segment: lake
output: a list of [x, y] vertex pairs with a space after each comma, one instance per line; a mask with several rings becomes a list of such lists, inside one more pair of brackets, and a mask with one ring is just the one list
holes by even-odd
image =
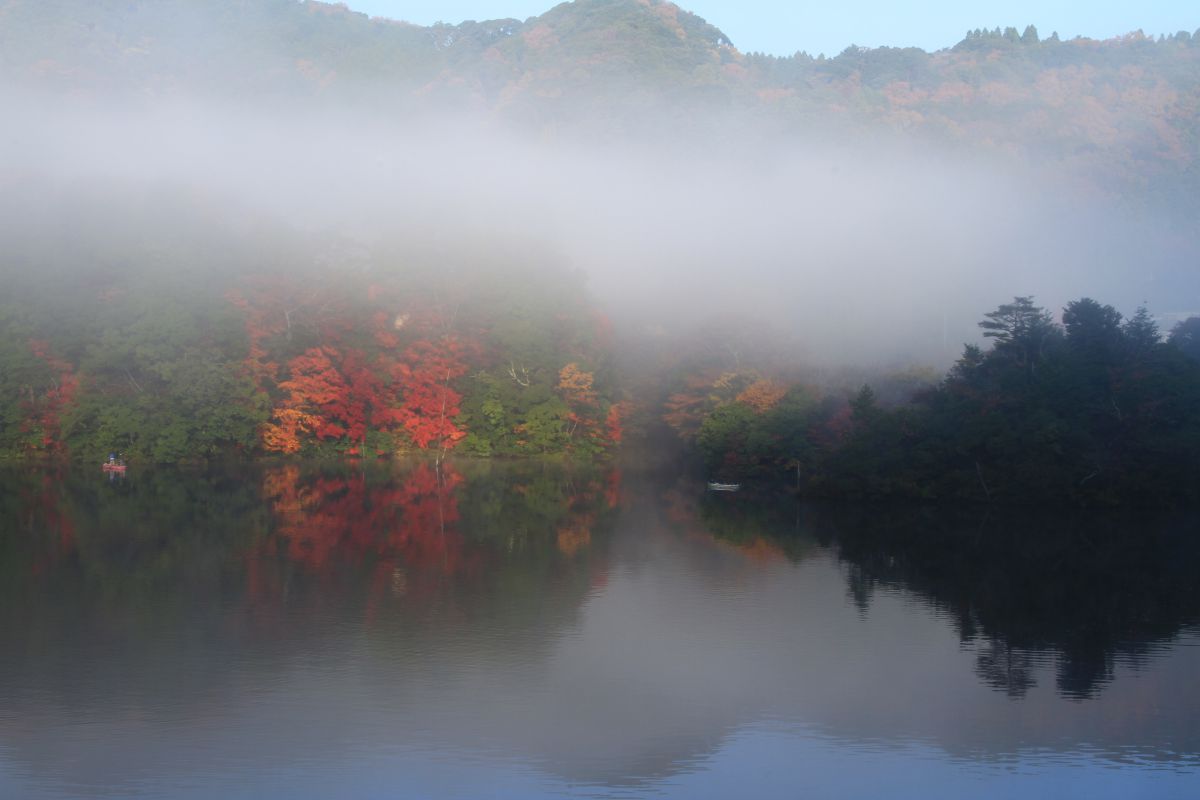
[[374, 466], [302, 464], [188, 471], [133, 466], [123, 479], [88, 470], [8, 468], [0, 472], [0, 798], [144, 797], [149, 798], [931, 797], [1180, 798], [1200, 796], [1200, 541], [1196, 515], [821, 506], [750, 494], [709, 495], [698, 480], [633, 468], [455, 461]]

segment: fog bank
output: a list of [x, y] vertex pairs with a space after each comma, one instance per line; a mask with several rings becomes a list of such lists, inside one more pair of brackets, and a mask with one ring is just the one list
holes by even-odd
[[[716, 314], [769, 322], [802, 343], [806, 358], [820, 362], [917, 360], [944, 366], [976, 332], [975, 321], [1012, 295], [1032, 294], [1049, 309], [1086, 294], [1130, 312], [1144, 301], [1158, 314], [1200, 307], [1200, 281], [1189, 267], [1187, 238], [1051, 174], [1029, 174], [1006, 164], [879, 139], [833, 144], [740, 129], [735, 135], [641, 137], [602, 142], [530, 136], [485, 116], [449, 115], [402, 119], [352, 112], [314, 114], [304, 108], [258, 110], [179, 100], [142, 108], [11, 94], [2, 98], [10, 122], [0, 134], [0, 173], [9, 176], [0, 198], [6, 208], [50, 216], [81, 187], [105, 183], [148, 192], [165, 187], [207, 198], [239, 215], [263, 215], [303, 233], [337, 233], [366, 246], [399, 240], [445, 252], [448, 258], [486, 259], [491, 242], [517, 240], [558, 254], [567, 268], [583, 270], [600, 301], [613, 313], [655, 332], [699, 325]], [[32, 199], [26, 187], [43, 187]]]

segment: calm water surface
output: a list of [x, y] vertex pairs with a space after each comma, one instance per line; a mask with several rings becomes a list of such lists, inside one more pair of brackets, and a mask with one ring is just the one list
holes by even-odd
[[0, 471], [0, 798], [423, 797], [970, 797], [1191, 798], [1200, 796], [1200, 541], [1194, 516], [1131, 517], [815, 507], [746, 495], [706, 495], [696, 483], [637, 471], [463, 462], [438, 472], [428, 465], [360, 468], [291, 465], [221, 473], [137, 469], [121, 481], [84, 471]]

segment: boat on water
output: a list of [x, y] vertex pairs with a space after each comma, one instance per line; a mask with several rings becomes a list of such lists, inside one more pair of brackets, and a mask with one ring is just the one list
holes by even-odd
[[114, 473], [123, 474], [126, 472], [127, 466], [122, 463], [106, 462], [102, 464], [102, 470], [107, 473]]
[[741, 489], [741, 483], [707, 482], [707, 487], [710, 491], [731, 492], [735, 492]]

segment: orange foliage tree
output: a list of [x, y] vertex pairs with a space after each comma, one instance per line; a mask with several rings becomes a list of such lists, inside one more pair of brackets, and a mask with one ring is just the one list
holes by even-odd
[[597, 397], [594, 388], [594, 374], [580, 369], [577, 363], [572, 362], [567, 364], [560, 370], [557, 388], [563, 395], [568, 404], [574, 408], [591, 406], [595, 404]]
[[283, 403], [274, 410], [271, 421], [263, 428], [263, 442], [267, 449], [288, 453], [299, 451], [301, 444], [299, 437], [302, 432], [310, 432], [319, 439], [346, 439], [361, 446], [369, 423], [386, 419], [391, 397], [385, 384], [368, 366], [362, 353], [352, 349], [341, 351], [332, 347], [318, 347], [309, 349], [289, 362], [290, 378], [279, 383], [279, 388], [287, 393]]
[[744, 404], [760, 415], [769, 411], [777, 405], [787, 393], [787, 386], [768, 379], [760, 379], [751, 384], [736, 397], [736, 401]]
[[400, 395], [400, 404], [387, 415], [401, 424], [414, 444], [422, 450], [435, 446], [445, 449], [453, 448], [467, 433], [453, 422], [460, 413], [461, 395], [451, 387], [450, 382], [466, 373], [462, 345], [453, 337], [445, 336], [439, 341], [419, 340], [407, 348], [401, 361], [395, 364], [393, 371], [398, 383]]
[[570, 425], [568, 436], [573, 437], [577, 432], [598, 443], [601, 438], [597, 416], [598, 397], [594, 387], [594, 373], [581, 369], [574, 361], [561, 368], [556, 388], [561, 394], [569, 409], [567, 416]]

